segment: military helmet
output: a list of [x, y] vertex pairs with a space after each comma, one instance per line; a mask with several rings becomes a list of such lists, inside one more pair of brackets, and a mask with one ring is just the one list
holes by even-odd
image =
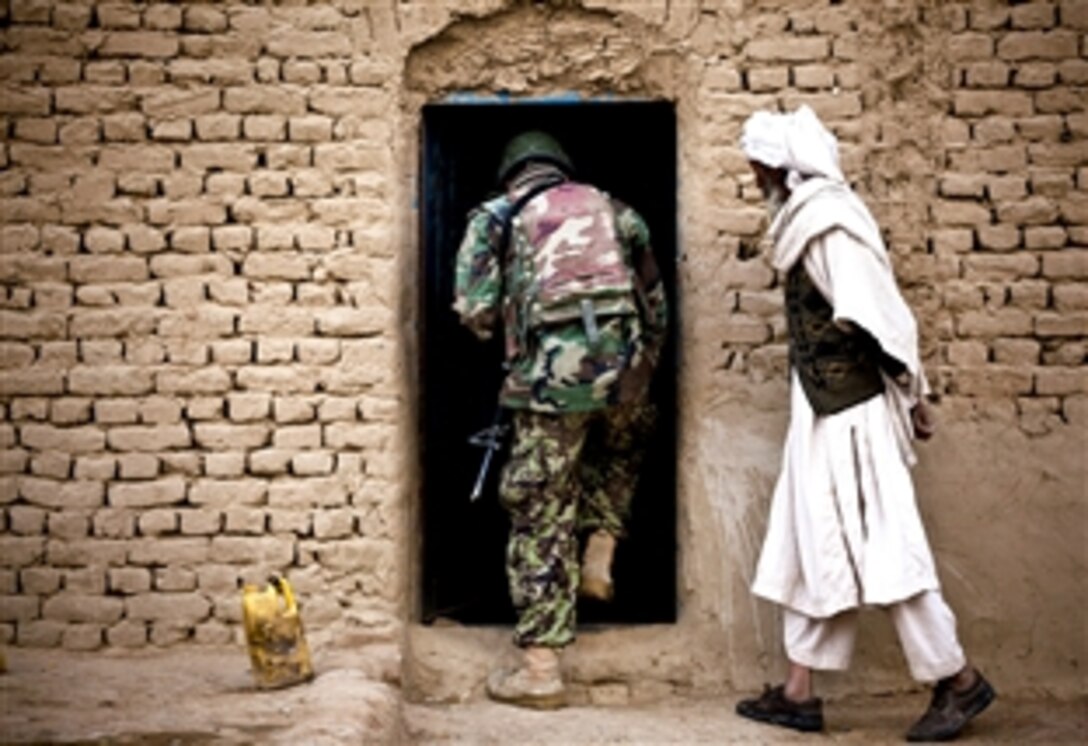
[[547, 161], [563, 169], [569, 176], [573, 171], [573, 165], [566, 153], [556, 139], [547, 133], [539, 130], [525, 131], [511, 139], [505, 147], [498, 171], [498, 181], [501, 185], [521, 166], [531, 160]]

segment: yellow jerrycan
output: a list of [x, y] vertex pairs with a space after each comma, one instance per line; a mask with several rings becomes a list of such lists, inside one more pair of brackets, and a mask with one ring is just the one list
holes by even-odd
[[243, 618], [248, 649], [257, 686], [263, 689], [281, 688], [310, 680], [314, 675], [310, 654], [294, 594], [288, 580], [279, 576], [272, 576], [264, 588], [249, 584], [244, 586], [242, 596]]

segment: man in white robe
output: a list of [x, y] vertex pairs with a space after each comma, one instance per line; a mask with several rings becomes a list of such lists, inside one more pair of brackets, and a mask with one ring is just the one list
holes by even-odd
[[781, 473], [773, 495], [768, 528], [753, 585], [753, 593], [783, 606], [785, 647], [790, 666], [784, 683], [736, 706], [741, 716], [800, 730], [823, 729], [822, 700], [813, 696], [811, 670], [844, 670], [849, 666], [856, 634], [857, 611], [860, 606], [881, 606], [889, 611], [914, 678], [936, 683], [930, 707], [906, 734], [911, 742], [953, 739], [996, 696], [992, 687], [966, 660], [956, 634], [955, 617], [943, 599], [930, 550], [916, 504], [909, 470], [915, 461], [911, 440], [931, 436], [933, 425], [925, 400], [929, 390], [919, 358], [916, 323], [898, 288], [879, 228], [866, 206], [850, 188], [839, 168], [837, 142], [807, 106], [789, 114], [756, 113], [746, 122], [741, 143], [772, 212], [773, 265], [785, 278], [791, 366], [791, 415]]

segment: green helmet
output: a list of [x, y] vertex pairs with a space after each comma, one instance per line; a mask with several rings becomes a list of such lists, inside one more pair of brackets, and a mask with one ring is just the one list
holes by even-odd
[[498, 181], [501, 185], [521, 166], [529, 160], [547, 161], [563, 169], [569, 176], [573, 171], [573, 165], [566, 153], [555, 138], [543, 131], [535, 130], [524, 132], [511, 139], [505, 148], [498, 171]]

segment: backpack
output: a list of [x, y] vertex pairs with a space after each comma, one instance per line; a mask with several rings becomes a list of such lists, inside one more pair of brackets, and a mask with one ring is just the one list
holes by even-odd
[[596, 342], [597, 318], [626, 315], [638, 316], [635, 282], [631, 268], [616, 234], [615, 213], [608, 195], [589, 185], [566, 181], [533, 195], [511, 217], [510, 229], [511, 247], [519, 278], [519, 303], [522, 325], [531, 329], [582, 319], [591, 342]]

